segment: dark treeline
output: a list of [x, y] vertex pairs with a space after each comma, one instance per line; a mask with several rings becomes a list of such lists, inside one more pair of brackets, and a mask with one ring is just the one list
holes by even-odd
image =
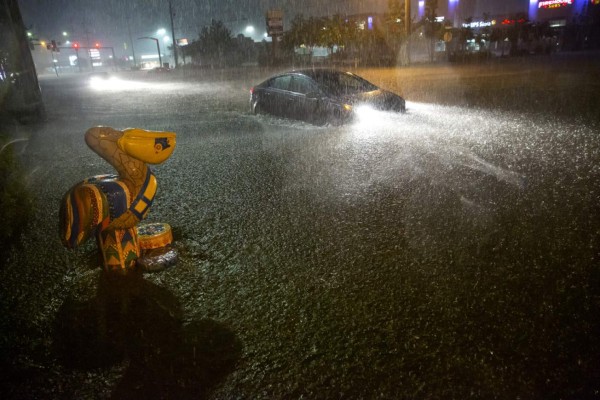
[[[600, 49], [600, 5], [589, 5], [586, 14], [577, 17], [560, 27], [551, 27], [547, 22], [535, 23], [527, 20], [527, 16], [516, 14], [493, 25], [476, 28], [470, 27], [472, 17], [465, 20], [466, 27], [454, 28], [447, 22], [438, 22], [436, 18], [437, 2], [429, 2], [422, 20], [412, 22], [411, 35], [406, 35], [404, 5], [400, 0], [389, 0], [387, 12], [374, 18], [372, 25], [368, 26], [365, 18], [340, 16], [316, 17], [295, 16], [275, 47], [269, 42], [256, 43], [242, 35], [234, 37], [221, 21], [213, 21], [210, 26], [202, 28], [197, 39], [183, 49], [183, 53], [194, 65], [208, 67], [226, 67], [249, 63], [258, 63], [262, 65], [280, 63], [309, 64], [317, 62], [358, 65], [404, 65], [408, 62], [407, 45], [410, 37], [411, 52], [421, 51], [429, 61], [439, 60], [460, 61], [488, 59], [491, 55], [502, 56], [521, 56], [531, 54], [547, 54], [551, 52]], [[489, 15], [483, 14], [483, 22], [491, 21]]]

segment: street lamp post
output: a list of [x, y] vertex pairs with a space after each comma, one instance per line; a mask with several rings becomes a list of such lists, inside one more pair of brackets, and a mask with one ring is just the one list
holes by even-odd
[[138, 38], [138, 40], [143, 39], [148, 39], [153, 40], [156, 42], [158, 55], [159, 57], [159, 63], [161, 68], [162, 66], [162, 59], [160, 51], [159, 43], [159, 39], [152, 37], [144, 36], [146, 37], [142, 37]]
[[79, 56], [79, 45], [77, 42], [74, 46], [76, 54], [76, 58], [79, 72], [81, 73], [82, 71], [81, 64]]
[[407, 65], [410, 65], [410, 61], [411, 55], [410, 56], [411, 37], [411, 33], [412, 29], [411, 24], [411, 1], [405, 1], [405, 21], [406, 39], [407, 43], [406, 44], [406, 61]]
[[172, 44], [175, 68], [178, 68], [178, 61], [177, 46], [177, 42], [175, 36], [174, 26], [173, 21], [173, 14], [174, 16], [172, 9], [171, 1], [169, 1], [169, 9], [171, 28], [172, 40]]
[[132, 39], [130, 23], [129, 15], [127, 18], [127, 23], [129, 39], [131, 47], [133, 59], [133, 64], [135, 69], [137, 69], [136, 57], [135, 56], [134, 43]]

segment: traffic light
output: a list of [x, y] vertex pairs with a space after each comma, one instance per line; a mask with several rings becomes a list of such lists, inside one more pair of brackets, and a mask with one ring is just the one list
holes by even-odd
[[52, 51], [56, 52], [60, 51], [59, 50], [57, 46], [57, 44], [55, 40], [51, 40], [51, 43]]
[[75, 49], [79, 49], [79, 43], [75, 43], [77, 42], [73, 43], [72, 47]]
[[100, 48], [100, 44], [97, 42], [96, 41], [95, 46], [96, 48]]

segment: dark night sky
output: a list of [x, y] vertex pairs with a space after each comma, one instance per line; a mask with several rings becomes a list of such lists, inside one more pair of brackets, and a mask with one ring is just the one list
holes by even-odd
[[[74, 32], [89, 30], [99, 33], [108, 30], [115, 33], [126, 29], [126, 20], [130, 19], [133, 34], [151, 32], [159, 27], [168, 25], [168, 0], [19, 0], [26, 25], [34, 25], [34, 30], [48, 35], [57, 34], [64, 30]], [[357, 12], [383, 11], [388, 0], [211, 0], [171, 0], [175, 14], [175, 24], [178, 36], [196, 36], [201, 27], [210, 23], [211, 18], [226, 22], [233, 30], [237, 26], [244, 27], [248, 22], [262, 29], [265, 12], [271, 8], [279, 8], [284, 10], [287, 19], [299, 13], [307, 15], [318, 15], [342, 13], [346, 10]]]
[[[90, 41], [100, 41], [106, 46], [114, 46], [115, 50], [123, 48], [123, 43], [128, 41], [128, 22], [133, 37], [152, 35], [161, 27], [169, 29], [168, 0], [19, 0], [25, 24], [41, 39], [62, 39], [61, 32], [68, 31], [71, 39], [86, 43], [88, 36]], [[382, 12], [387, 8], [387, 0], [171, 0], [175, 14], [174, 23], [176, 36], [195, 39], [202, 27], [210, 23], [211, 18], [225, 22], [234, 35], [240, 33], [248, 25], [253, 25], [256, 29], [256, 41], [264, 31], [265, 14], [268, 9], [279, 8], [284, 10], [286, 22], [296, 14], [313, 15], [323, 15]], [[464, 5], [472, 3], [474, 13], [488, 12], [495, 14], [506, 12], [517, 7], [526, 8], [529, 0], [460, 0]], [[440, 0], [439, 14], [443, 16], [445, 1]], [[417, 0], [412, 0], [414, 14], [417, 10]], [[151, 42], [142, 44], [143, 40], [135, 46], [152, 46]]]

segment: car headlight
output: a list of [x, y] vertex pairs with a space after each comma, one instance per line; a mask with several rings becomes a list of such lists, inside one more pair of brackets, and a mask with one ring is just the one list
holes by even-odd
[[361, 105], [354, 108], [354, 112], [358, 120], [368, 121], [374, 119], [376, 119], [378, 114], [377, 110], [372, 106], [370, 105]]

